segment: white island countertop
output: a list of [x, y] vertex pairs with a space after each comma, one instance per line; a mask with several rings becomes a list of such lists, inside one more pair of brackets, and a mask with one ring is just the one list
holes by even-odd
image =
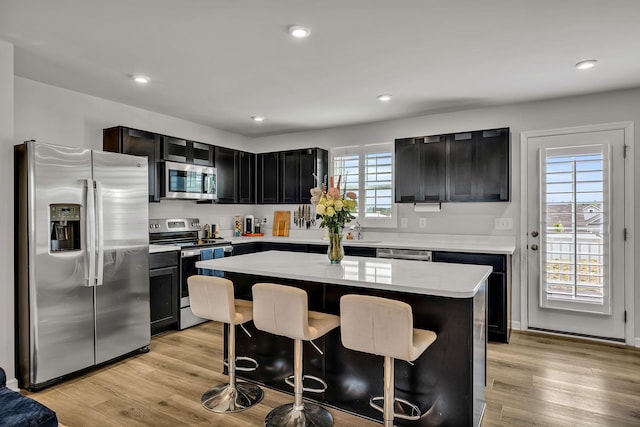
[[475, 295], [492, 271], [490, 266], [471, 265], [448, 263], [420, 262], [408, 260], [345, 256], [341, 264], [332, 265], [325, 254], [319, 254], [279, 251], [268, 251], [263, 252], [196, 262], [196, 267], [237, 273], [341, 285], [455, 298], [470, 298]]

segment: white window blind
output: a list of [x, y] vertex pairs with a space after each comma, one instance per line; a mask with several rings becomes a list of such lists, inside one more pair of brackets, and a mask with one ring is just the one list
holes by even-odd
[[541, 153], [541, 212], [544, 227], [542, 231], [542, 261], [544, 269], [541, 303], [543, 307], [595, 312], [605, 314], [610, 313], [609, 252], [609, 224], [610, 202], [608, 145], [545, 149]]
[[393, 144], [378, 144], [376, 145], [341, 148], [333, 150], [333, 167], [332, 176], [342, 175], [342, 182], [346, 187], [346, 191], [353, 191], [358, 197], [357, 219], [364, 225], [382, 227], [392, 227], [396, 225], [396, 221], [394, 213], [395, 206], [393, 202]]

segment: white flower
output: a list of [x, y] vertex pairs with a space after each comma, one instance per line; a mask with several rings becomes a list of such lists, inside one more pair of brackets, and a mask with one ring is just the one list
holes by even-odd
[[329, 217], [333, 217], [335, 214], [336, 213], [333, 207], [330, 206], [326, 208], [326, 215]]
[[324, 215], [325, 213], [325, 206], [322, 204], [318, 204], [316, 207], [316, 213], [320, 215]]
[[334, 203], [335, 210], [337, 211], [341, 211], [343, 208], [343, 201], [341, 200], [336, 200]]

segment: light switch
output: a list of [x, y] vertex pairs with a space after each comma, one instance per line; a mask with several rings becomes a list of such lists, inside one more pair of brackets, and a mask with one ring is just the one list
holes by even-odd
[[407, 218], [401, 218], [400, 223], [400, 227], [403, 228], [407, 228], [408, 226], [408, 222]]
[[426, 218], [425, 217], [421, 217], [420, 219], [419, 217], [419, 227], [422, 228], [426, 228], [427, 224]]

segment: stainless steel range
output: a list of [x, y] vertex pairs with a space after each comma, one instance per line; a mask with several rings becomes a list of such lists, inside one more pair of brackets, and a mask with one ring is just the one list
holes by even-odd
[[201, 260], [203, 250], [208, 249], [222, 247], [226, 256], [232, 256], [233, 248], [230, 242], [222, 239], [200, 239], [200, 233], [202, 229], [199, 218], [171, 218], [167, 219], [149, 219], [149, 244], [173, 245], [181, 248], [180, 277], [180, 301], [179, 330], [207, 321], [194, 315], [191, 310], [187, 282], [187, 278], [198, 273], [195, 263]]

